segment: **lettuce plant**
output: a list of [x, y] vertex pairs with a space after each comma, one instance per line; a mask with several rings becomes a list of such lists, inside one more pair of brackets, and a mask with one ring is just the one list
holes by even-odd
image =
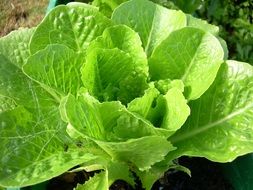
[[213, 161], [222, 162], [231, 161], [237, 157], [253, 151], [253, 67], [246, 63], [226, 60], [226, 49], [223, 41], [217, 36], [218, 28], [188, 15], [180, 11], [170, 10], [145, 0], [132, 0], [119, 5], [113, 12], [111, 18], [106, 17], [94, 6], [78, 3], [59, 6], [52, 10], [36, 28], [28, 29], [19, 29], [0, 39], [0, 150], [1, 154], [0, 169], [0, 187], [21, 187], [35, 184], [48, 180], [65, 172], [74, 172], [82, 170], [91, 171], [102, 170], [84, 184], [75, 189], [108, 189], [113, 182], [121, 178], [134, 186], [133, 172], [140, 178], [145, 189], [150, 189], [155, 181], [161, 177], [165, 171], [171, 168], [187, 171], [187, 169], [173, 161], [183, 155], [203, 157]]

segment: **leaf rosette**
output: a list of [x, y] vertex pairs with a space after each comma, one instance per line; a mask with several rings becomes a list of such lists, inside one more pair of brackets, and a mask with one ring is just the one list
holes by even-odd
[[[253, 110], [253, 67], [247, 64], [235, 61], [227, 61], [224, 57], [224, 47], [218, 37], [217, 27], [178, 11], [170, 10], [145, 0], [132, 0], [127, 2], [113, 1], [108, 5], [109, 9], [78, 3], [58, 6], [48, 14], [35, 29], [20, 29], [0, 39], [0, 137], [1, 141], [0, 150], [2, 154], [0, 164], [0, 185], [6, 187], [21, 187], [35, 184], [48, 180], [65, 172], [74, 172], [80, 170], [92, 171], [102, 170], [83, 185], [79, 185], [76, 189], [108, 189], [113, 182], [121, 178], [134, 186], [133, 172], [138, 175], [144, 188], [150, 189], [155, 181], [161, 177], [166, 170], [173, 168], [189, 171], [172, 161], [184, 155], [205, 157], [213, 161], [224, 162], [230, 161], [241, 155], [252, 152]], [[94, 5], [101, 5], [100, 1], [94, 1]], [[113, 15], [108, 18], [102, 14]]]

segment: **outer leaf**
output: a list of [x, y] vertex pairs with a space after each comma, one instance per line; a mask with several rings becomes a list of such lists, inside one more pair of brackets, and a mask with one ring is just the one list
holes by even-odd
[[139, 66], [130, 55], [118, 49], [95, 49], [88, 54], [86, 59], [86, 63], [82, 71], [82, 78], [84, 85], [89, 91], [92, 95], [96, 97], [101, 101], [106, 101], [119, 100], [125, 104], [129, 102], [133, 99], [141, 95], [144, 91], [147, 85], [146, 80], [147, 80], [147, 76], [144, 68], [144, 71], [142, 71], [143, 67]]
[[145, 189], [152, 189], [153, 184], [160, 178], [163, 177], [165, 171], [166, 172], [172, 165], [172, 163], [170, 162], [168, 163], [165, 164], [167, 165], [158, 165], [159, 163], [152, 166], [149, 170], [141, 171], [137, 171], [137, 175], [140, 177], [142, 184]]
[[17, 106], [15, 102], [12, 98], [0, 95], [0, 113], [8, 110], [12, 110], [13, 109]]
[[130, 173], [129, 167], [126, 163], [114, 161], [113, 161], [107, 166], [108, 174], [108, 182], [109, 186], [113, 184], [116, 180], [120, 180], [118, 179], [124, 180], [133, 186], [134, 186], [135, 183], [131, 171]]
[[[16, 66], [5, 57], [0, 54], [0, 95], [5, 97], [10, 98], [17, 104], [25, 105], [28, 107], [34, 107], [38, 106], [38, 100], [39, 102], [43, 101], [45, 103], [42, 103], [43, 106], [49, 104], [46, 102], [50, 102], [53, 100], [49, 98], [50, 99], [43, 98], [45, 94], [38, 85], [35, 84], [25, 76], [17, 66]], [[34, 93], [38, 90], [39, 93]], [[28, 98], [26, 97], [31, 97], [33, 98]], [[39, 99], [37, 98], [40, 97]]]
[[90, 172], [88, 171], [101, 170], [106, 170], [108, 173], [108, 186], [112, 185], [116, 180], [124, 180], [130, 184], [134, 186], [135, 183], [133, 178], [132, 173], [129, 169], [129, 167], [127, 163], [122, 162], [115, 160], [112, 161], [110, 156], [107, 154], [100, 148], [96, 145], [95, 147], [93, 142], [89, 144], [93, 147], [91, 148], [93, 149], [87, 148], [93, 152], [91, 153], [97, 155], [96, 159], [92, 160], [89, 161], [82, 164], [81, 167], [71, 170], [72, 172], [84, 170]]
[[141, 171], [136, 171], [137, 175], [140, 177], [142, 184], [145, 189], [151, 189], [154, 183], [160, 178], [164, 176], [164, 173], [170, 169], [172, 169], [185, 172], [186, 173], [190, 176], [191, 176], [190, 170], [187, 168], [178, 164], [176, 164], [170, 160], [164, 160], [152, 166], [149, 170]]
[[192, 27], [198, 28], [205, 31], [206, 32], [208, 32], [216, 36], [218, 36], [219, 31], [219, 27], [208, 23], [207, 21], [193, 17], [192, 15], [187, 14], [187, 26]]
[[186, 95], [189, 100], [193, 100], [199, 98], [208, 88], [212, 83], [215, 77], [222, 62], [223, 58], [223, 50], [219, 42], [215, 37], [210, 34], [196, 28], [186, 27], [174, 32], [165, 40], [157, 47], [149, 61], [150, 69], [150, 73], [153, 80], [166, 79], [181, 79], [184, 83], [187, 90]]
[[20, 68], [22, 67], [22, 66], [25, 62], [27, 58], [30, 54], [28, 46], [30, 40], [33, 33], [34, 33], [34, 29], [29, 29], [23, 28], [25, 29], [19, 29], [18, 31], [14, 31], [2, 38], [1, 37], [0, 44], [0, 50], [1, 54], [8, 58], [11, 62]]
[[215, 81], [206, 93], [198, 100], [191, 102], [190, 105], [192, 112], [185, 125], [174, 135], [170, 139], [171, 141], [178, 149], [168, 156], [169, 158], [183, 155], [198, 156], [205, 157], [213, 161], [224, 162], [231, 161], [239, 156], [253, 151], [253, 100], [253, 67], [245, 63], [233, 61], [228, 61], [227, 63], [222, 65]]
[[107, 171], [103, 171], [103, 172], [98, 173], [100, 174], [95, 174], [95, 176], [90, 179], [86, 182], [85, 183], [84, 185], [77, 185], [79, 186], [75, 189], [78, 190], [94, 190], [92, 189], [97, 190], [95, 189], [103, 190], [107, 190], [109, 189], [108, 180], [108, 173]]
[[71, 3], [67, 6], [63, 5], [58, 6], [50, 12], [38, 26], [35, 31], [30, 44], [30, 50], [32, 54], [33, 54], [40, 50], [45, 48], [49, 44], [63, 44], [74, 50], [85, 50], [91, 41], [95, 39], [97, 36], [101, 35], [105, 28], [111, 25], [111, 21], [104, 16], [94, 7], [86, 4], [76, 3]]
[[153, 164], [162, 160], [163, 160], [165, 155], [169, 152], [173, 150], [174, 150], [174, 148], [165, 138], [158, 136], [146, 136], [148, 137], [144, 137], [136, 139], [132, 139], [125, 142], [110, 142], [96, 141], [96, 143], [110, 155], [114, 159], [124, 161], [128, 163], [130, 162], [131, 163], [141, 170], [145, 170], [150, 168]]
[[139, 34], [143, 44], [146, 53], [149, 57], [154, 49], [173, 31], [181, 28], [186, 26], [186, 18], [185, 14], [180, 11], [170, 10], [146, 0], [132, 0], [122, 4], [113, 12], [112, 19], [115, 23], [120, 24], [124, 24], [130, 27], [135, 30]]
[[59, 119], [57, 110], [53, 109], [44, 114], [40, 120], [36, 118], [36, 114], [28, 112], [24, 107], [18, 107], [13, 110], [1, 113], [0, 116], [0, 138], [1, 142], [0, 149], [2, 155], [0, 163], [0, 185], [5, 187], [16, 186], [20, 187], [39, 183], [61, 174], [76, 165], [90, 159], [94, 159], [93, 155], [88, 153], [84, 150], [74, 149], [65, 150], [64, 148], [69, 142], [64, 130], [65, 126]]
[[81, 86], [81, 76], [80, 69], [84, 61], [84, 54], [80, 53], [76, 53], [71, 49], [63, 45], [58, 45], [54, 44], [48, 46], [44, 49], [31, 56], [27, 61], [27, 62], [23, 67], [24, 72], [30, 77], [34, 80], [40, 83], [46, 89], [52, 94], [56, 92], [61, 95], [65, 94], [70, 93], [76, 94]]
[[[30, 80], [24, 75], [20, 69], [27, 59], [29, 55], [29, 50], [27, 49], [30, 38], [33, 33], [33, 29], [23, 29], [13, 32], [6, 36], [0, 39], [0, 99], [6, 103], [0, 107], [4, 107], [4, 110], [15, 107], [15, 105], [26, 105], [26, 107], [31, 108], [46, 107], [51, 104], [55, 102], [55, 100], [42, 90], [40, 86]], [[6, 107], [7, 103], [8, 107]]]
[[[0, 114], [0, 151], [2, 155], [0, 163], [0, 186], [23, 186], [35, 184], [46, 180], [56, 176], [64, 172], [70, 168], [81, 163], [86, 159], [94, 158], [94, 156], [75, 148], [67, 152], [66, 148], [67, 144], [71, 143], [65, 131], [65, 125], [60, 119], [56, 102], [54, 98], [46, 92], [37, 84], [33, 82], [21, 72], [20, 67], [27, 58], [29, 54], [25, 49], [8, 49], [0, 51], [0, 94], [1, 100], [8, 101], [4, 106], [4, 110]], [[6, 37], [0, 40], [0, 47], [4, 47], [3, 44], [13, 44], [16, 39], [21, 39], [21, 35], [28, 35], [21, 29], [21, 33], [17, 32], [13, 33]], [[16, 50], [22, 54], [21, 58], [15, 59], [11, 57]], [[84, 158], [80, 160], [81, 156]]]

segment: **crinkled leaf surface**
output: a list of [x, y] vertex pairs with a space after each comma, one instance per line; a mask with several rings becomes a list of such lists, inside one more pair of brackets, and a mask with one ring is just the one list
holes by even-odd
[[174, 135], [170, 139], [173, 145], [177, 147], [177, 150], [167, 157], [177, 157], [182, 155], [197, 156], [205, 157], [213, 161], [224, 162], [231, 161], [239, 155], [242, 155], [253, 151], [253, 126], [252, 122], [253, 116], [253, 67], [245, 63], [233, 61], [229, 61], [222, 65], [215, 81], [205, 94], [198, 100], [190, 102], [190, 105], [192, 112], [185, 125]]
[[84, 137], [89, 138], [93, 138], [108, 141], [124, 141], [130, 139], [134, 139], [139, 138], [144, 136], [161, 135], [167, 132], [162, 129], [155, 128], [151, 123], [140, 116], [134, 114], [129, 111], [119, 102], [106, 102], [100, 103], [93, 98], [87, 94], [85, 94], [77, 99], [72, 95], [70, 95], [62, 99], [60, 107], [62, 117], [65, 121], [70, 123], [73, 128], [70, 130], [74, 131]]
[[[145, 0], [130, 0], [116, 9], [112, 17], [115, 23], [100, 13], [98, 9], [89, 5], [76, 3], [58, 7], [48, 14], [36, 29], [32, 38], [33, 30], [23, 29], [0, 39], [0, 151], [3, 155], [0, 159], [0, 186], [24, 186], [39, 183], [59, 175], [79, 164], [78, 172], [82, 169], [89, 171], [99, 169], [103, 170], [78, 189], [107, 189], [116, 179], [122, 179], [132, 184], [130, 169], [135, 171], [142, 180], [145, 187], [149, 189], [155, 180], [161, 176], [163, 172], [172, 166], [172, 159], [183, 155], [208, 157], [208, 159], [221, 162], [230, 161], [237, 156], [253, 151], [252, 136], [252, 93], [252, 67], [246, 64], [231, 61], [221, 67], [217, 79], [213, 83], [223, 58], [223, 52], [220, 43], [212, 34], [216, 35], [217, 28], [196, 19], [187, 16], [181, 12], [169, 10]], [[113, 10], [119, 0], [109, 1], [101, 0], [103, 5], [107, 4]], [[183, 126], [184, 121], [190, 113], [183, 94], [190, 100], [191, 115]], [[149, 61], [150, 71], [148, 71], [147, 57], [151, 57]], [[149, 73], [154, 81], [147, 85], [150, 78]], [[83, 84], [86, 92], [79, 89]], [[30, 48], [27, 44], [31, 39]], [[32, 55], [24, 65], [31, 53]], [[192, 27], [183, 28], [187, 25]]]
[[124, 24], [130, 27], [134, 30], [139, 34], [143, 44], [143, 46], [148, 57], [149, 57], [155, 48], [157, 46], [173, 31], [181, 28], [186, 26], [186, 17], [184, 13], [180, 11], [170, 10], [146, 0], [132, 0], [122, 4], [117, 8], [113, 11], [112, 19], [115, 23], [120, 24]]
[[190, 27], [185, 27], [185, 28], [178, 30], [174, 32], [156, 48], [149, 61], [151, 79], [155, 80], [166, 79], [180, 79], [183, 81], [187, 91], [186, 92], [187, 99], [191, 100], [199, 98], [208, 88], [212, 83], [214, 79], [223, 60], [223, 50], [218, 40], [214, 36], [199, 29]]
[[118, 102], [104, 102], [99, 106], [101, 115], [101, 118], [104, 124], [104, 127], [107, 132], [107, 139], [110, 139], [110, 141], [122, 141], [130, 139], [134, 139], [139, 138], [145, 136], [157, 135], [160, 136], [167, 136], [167, 131], [164, 130], [159, 128], [155, 128], [150, 122], [138, 114], [133, 113], [126, 109], [127, 108]]
[[[0, 151], [2, 155], [0, 163], [0, 186], [23, 186], [35, 184], [47, 180], [64, 172], [70, 168], [94, 157], [86, 151], [81, 151], [77, 148], [73, 148], [69, 153], [63, 148], [72, 143], [67, 135], [65, 131], [66, 125], [61, 121], [56, 101], [53, 97], [45, 91], [36, 83], [32, 81], [22, 73], [20, 66], [27, 60], [28, 53], [27, 49], [19, 47], [27, 47], [27, 41], [19, 37], [18, 31], [0, 39], [0, 47], [9, 42], [11, 44], [18, 43], [22, 44], [15, 49], [11, 46], [9, 50], [0, 51], [0, 96], [14, 103], [9, 104], [5, 104], [5, 109], [0, 111], [0, 136], [1, 142], [0, 147]], [[13, 52], [19, 52], [20, 57], [12, 58]], [[28, 31], [20, 30], [21, 33], [32, 34], [32, 31]]]
[[47, 114], [43, 112], [42, 119], [36, 118], [37, 115], [28, 111], [23, 107], [18, 107], [14, 109], [0, 114], [0, 136], [1, 142], [0, 149], [2, 155], [0, 165], [0, 184], [3, 186], [25, 186], [39, 183], [61, 174], [74, 166], [79, 164], [87, 160], [96, 158], [93, 155], [88, 153], [84, 150], [80, 150], [76, 148], [69, 148], [67, 153], [64, 147], [70, 143], [65, 132], [65, 124], [60, 121], [57, 109], [48, 110]]
[[[52, 97], [47, 97], [45, 92], [43, 91], [39, 85], [33, 82], [29, 79], [22, 73], [21, 69], [16, 66], [9, 60], [4, 56], [0, 54], [0, 96], [7, 98], [15, 104], [22, 105], [26, 105], [26, 107], [28, 107], [32, 108], [37, 107], [41, 105], [43, 105], [43, 107], [48, 106], [50, 103], [55, 101]], [[33, 97], [31, 98], [26, 98], [28, 97]]]
[[122, 25], [107, 28], [102, 35], [92, 42], [87, 53], [86, 63], [82, 71], [82, 78], [84, 85], [89, 91], [93, 95], [101, 101], [119, 100], [123, 103], [127, 103], [136, 97], [142, 94], [147, 85], [146, 83], [148, 75], [148, 69], [147, 58], [141, 46], [141, 42], [139, 36], [134, 31], [127, 27]]
[[1, 54], [3, 55], [11, 61], [12, 63], [21, 68], [22, 66], [25, 62], [27, 58], [30, 54], [29, 49], [29, 42], [33, 33], [35, 29], [31, 29], [23, 28], [25, 29], [20, 29], [17, 31], [13, 31], [8, 35], [2, 38], [1, 37], [0, 50]]
[[147, 80], [147, 76], [145, 72], [146, 66], [139, 66], [130, 55], [120, 50], [115, 48], [116, 49], [95, 49], [87, 55], [85, 67], [82, 70], [82, 78], [84, 86], [88, 89], [90, 93], [101, 101], [106, 101], [119, 100], [125, 104], [129, 102], [136, 97], [140, 96], [144, 91], [147, 85], [146, 80]]
[[[146, 169], [156, 162], [161, 161], [168, 152], [174, 149], [170, 143], [162, 135], [154, 137], [155, 129], [150, 128], [153, 126], [144, 123], [144, 121], [135, 117], [128, 112], [124, 112], [122, 110], [123, 106], [116, 102], [100, 103], [95, 108], [91, 109], [87, 107], [85, 109], [85, 105], [89, 101], [88, 98], [83, 98], [82, 101], [75, 100], [73, 96], [69, 95], [66, 99], [61, 107], [61, 113], [66, 115], [62, 117], [67, 119], [69, 123], [81, 133], [91, 138], [108, 154], [114, 159], [132, 163], [141, 169]], [[85, 131], [86, 127], [92, 127], [97, 125], [102, 126], [104, 131], [107, 136], [107, 139], [98, 140], [93, 138], [92, 134]], [[118, 140], [115, 142], [108, 142], [108, 135], [110, 139], [113, 134], [121, 138], [122, 142]], [[96, 118], [90, 115], [95, 112]], [[105, 117], [101, 116], [105, 113]], [[124, 141], [129, 138], [131, 140]], [[149, 155], [151, 151], [153, 155]], [[91, 124], [86, 126], [86, 123]], [[119, 132], [116, 130], [122, 130]], [[100, 112], [97, 111], [98, 108]], [[126, 113], [129, 115], [124, 115]]]
[[62, 5], [58, 6], [49, 13], [37, 27], [31, 41], [30, 46], [30, 50], [32, 54], [33, 54], [40, 50], [45, 48], [49, 44], [62, 44], [67, 46], [72, 49], [77, 50], [85, 50], [91, 41], [95, 39], [97, 36], [101, 35], [105, 28], [111, 25], [111, 21], [99, 12], [97, 8], [86, 4], [80, 3], [71, 3], [67, 5]]
[[109, 49], [114, 49], [116, 48], [124, 52], [132, 57], [134, 62], [136, 63], [136, 67], [141, 68], [137, 71], [140, 73], [142, 72], [148, 75], [148, 68], [146, 55], [142, 47], [142, 43], [139, 36], [135, 31], [128, 27], [124, 25], [117, 25], [110, 27], [106, 28], [102, 35], [95, 40], [90, 44], [89, 49], [92, 52], [94, 48]]
[[110, 155], [113, 159], [120, 160], [125, 162], [134, 164], [139, 170], [144, 170], [148, 169], [155, 163], [160, 161], [164, 159], [165, 155], [169, 152], [175, 149], [164, 137], [160, 136], [148, 136], [136, 139], [131, 139], [127, 141], [123, 142], [114, 142], [96, 141], [97, 144]]
[[16, 107], [16, 103], [15, 102], [12, 98], [1, 95], [0, 96], [0, 113], [5, 111], [14, 109]]
[[165, 79], [163, 80], [159, 80], [154, 82], [155, 87], [159, 90], [160, 93], [165, 95], [168, 91], [170, 89], [174, 87], [175, 87], [182, 92], [184, 92], [184, 83], [180, 80], [176, 79], [176, 80]]
[[83, 53], [76, 53], [71, 49], [64, 45], [59, 45], [55, 44], [47, 46], [45, 49], [39, 51], [35, 54], [29, 57], [26, 64], [23, 66], [23, 70], [29, 77], [38, 82], [48, 91], [52, 94], [58, 93], [58, 96], [70, 93], [76, 94], [82, 84], [81, 79], [81, 75], [80, 71], [81, 67], [85, 61], [84, 59], [85, 57]]

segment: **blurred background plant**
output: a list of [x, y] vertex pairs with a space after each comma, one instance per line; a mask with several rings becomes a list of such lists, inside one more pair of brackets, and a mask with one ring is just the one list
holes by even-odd
[[201, 6], [196, 10], [194, 14], [198, 17], [206, 19], [211, 23], [219, 26], [220, 30], [220, 36], [227, 41], [229, 52], [229, 57], [238, 60], [248, 62], [253, 64], [253, 0], [211, 0], [207, 0], [202, 2]]
[[207, 20], [210, 23], [219, 26], [220, 30], [220, 35], [227, 43], [229, 51], [229, 58], [247, 62], [251, 63], [253, 66], [253, 0], [187, 0], [152, 0], [158, 3], [169, 8], [180, 9], [187, 13], [194, 15], [196, 17]]

